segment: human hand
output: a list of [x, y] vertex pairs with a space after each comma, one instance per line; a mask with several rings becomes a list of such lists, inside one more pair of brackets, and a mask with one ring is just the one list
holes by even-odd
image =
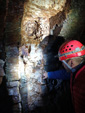
[[43, 76], [43, 80], [44, 79], [48, 78], [47, 72], [44, 72]]

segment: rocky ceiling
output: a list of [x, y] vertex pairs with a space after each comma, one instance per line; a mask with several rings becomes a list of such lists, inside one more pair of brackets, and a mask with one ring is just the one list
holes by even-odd
[[58, 35], [64, 36], [67, 40], [67, 38], [72, 38], [80, 40], [80, 38], [83, 43], [84, 31], [85, 15], [84, 5], [85, 7], [85, 1], [83, 0], [41, 0], [43, 1], [39, 0], [0, 0], [0, 5], [1, 3], [0, 10], [0, 41], [7, 45], [17, 44], [34, 43], [40, 43], [44, 38], [50, 34], [57, 36]]

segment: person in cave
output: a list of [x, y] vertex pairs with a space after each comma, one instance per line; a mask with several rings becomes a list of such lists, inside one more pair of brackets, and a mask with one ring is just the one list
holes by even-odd
[[59, 60], [62, 61], [64, 67], [67, 71], [71, 72], [70, 86], [71, 90], [71, 94], [74, 108], [75, 112], [76, 113], [85, 113], [85, 46], [80, 42], [76, 40], [70, 40], [72, 41], [68, 41], [64, 43], [63, 43], [59, 49], [58, 56], [59, 54]]
[[[53, 40], [53, 35], [52, 35], [47, 38], [49, 38], [49, 42], [45, 49], [47, 57], [46, 58], [46, 64], [44, 66], [45, 72], [43, 74], [43, 79], [45, 79], [44, 83], [45, 82], [46, 83], [48, 90], [48, 95], [51, 97], [48, 99], [52, 100], [54, 106], [57, 106], [53, 108], [55, 109], [57, 107], [56, 113], [57, 112], [63, 113], [61, 112], [65, 111], [66, 113], [70, 112], [68, 113], [73, 113], [71, 112], [72, 110], [70, 109], [73, 109], [71, 100], [70, 89], [70, 76], [71, 74], [65, 70], [63, 66], [62, 65], [61, 61], [59, 61], [59, 59], [56, 54], [58, 54], [59, 47], [65, 42], [65, 38], [61, 36], [57, 36], [55, 40], [53, 42], [52, 38]], [[62, 101], [64, 101], [64, 106], [62, 102]], [[55, 101], [53, 101], [54, 99]], [[56, 101], [56, 103], [54, 102]], [[66, 107], [67, 105], [67, 109]]]
[[[66, 72], [70, 72], [71, 74], [70, 81], [70, 85], [72, 100], [75, 112], [76, 113], [85, 113], [85, 46], [80, 42], [76, 40], [70, 40], [72, 41], [67, 41], [60, 46], [58, 54], [59, 58], [59, 59], [63, 64], [64, 68], [68, 71]], [[44, 79], [46, 75], [47, 76], [45, 72], [44, 77]], [[60, 77], [62, 78], [61, 75]], [[67, 76], [66, 77], [67, 79]]]

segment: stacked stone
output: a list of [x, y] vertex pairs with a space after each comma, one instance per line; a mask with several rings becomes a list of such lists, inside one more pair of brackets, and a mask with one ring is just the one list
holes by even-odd
[[12, 96], [13, 102], [13, 113], [21, 113], [21, 108], [22, 110], [21, 105], [21, 98], [19, 88], [19, 83], [20, 85], [19, 80], [20, 80], [19, 71], [19, 52], [17, 47], [15, 47], [7, 46], [6, 49], [6, 71], [7, 85], [9, 96]]

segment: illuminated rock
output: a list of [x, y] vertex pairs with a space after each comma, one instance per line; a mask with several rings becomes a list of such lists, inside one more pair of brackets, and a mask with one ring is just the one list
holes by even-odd
[[[43, 40], [44, 38], [50, 34], [50, 28], [51, 30], [53, 26], [57, 24], [61, 23], [62, 19], [61, 20], [59, 19], [62, 15], [62, 13], [65, 8], [67, 1], [65, 0], [53, 0], [55, 1], [49, 0], [37, 0], [39, 1], [35, 0], [31, 1], [32, 0], [27, 0], [24, 5], [24, 13], [21, 26], [21, 37], [22, 35], [21, 43], [23, 44], [28, 42], [29, 43], [34, 43], [36, 44]], [[51, 21], [52, 20], [54, 21]]]

